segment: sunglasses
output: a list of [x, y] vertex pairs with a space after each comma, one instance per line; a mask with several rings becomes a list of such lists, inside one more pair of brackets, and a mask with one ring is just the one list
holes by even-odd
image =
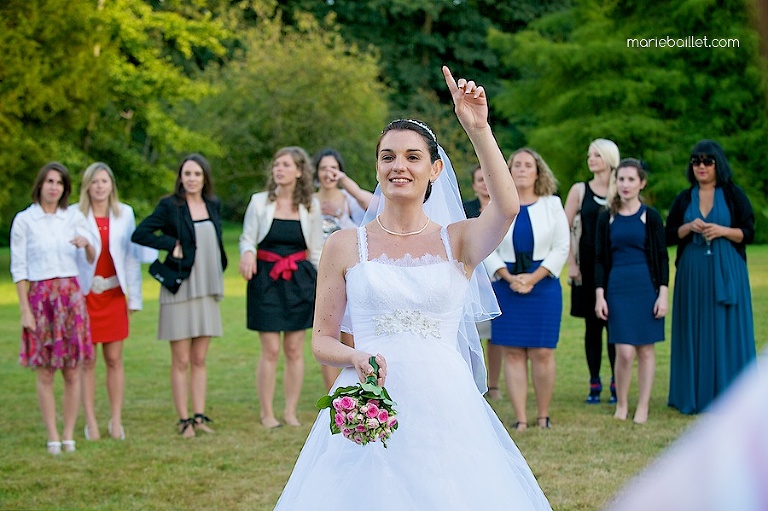
[[690, 160], [691, 167], [695, 167], [701, 164], [707, 166], [711, 166], [715, 164], [715, 159], [713, 156], [703, 155], [698, 156], [692, 156]]

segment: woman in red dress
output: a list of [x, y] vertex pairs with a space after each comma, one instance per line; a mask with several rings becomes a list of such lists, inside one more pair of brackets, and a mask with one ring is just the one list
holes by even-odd
[[[86, 299], [94, 345], [101, 344], [106, 367], [106, 381], [110, 404], [111, 417], [108, 423], [108, 432], [112, 438], [124, 439], [125, 435], [122, 423], [122, 407], [124, 392], [124, 371], [122, 358], [123, 340], [129, 336], [128, 312], [142, 309], [141, 268], [138, 246], [130, 241], [135, 227], [134, 213], [131, 207], [118, 201], [113, 171], [105, 163], [97, 162], [90, 165], [83, 174], [79, 207], [93, 228], [98, 228], [101, 241], [101, 250], [94, 265], [80, 258], [80, 280]], [[100, 436], [95, 410], [95, 371], [96, 357], [84, 365], [82, 376], [83, 401], [86, 420], [84, 432], [87, 440], [98, 440]]]

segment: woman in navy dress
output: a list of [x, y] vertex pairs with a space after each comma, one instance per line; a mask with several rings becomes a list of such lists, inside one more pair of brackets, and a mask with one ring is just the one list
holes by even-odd
[[655, 371], [655, 343], [664, 340], [664, 318], [668, 311], [668, 257], [664, 237], [664, 226], [658, 211], [643, 205], [639, 195], [647, 183], [647, 172], [639, 160], [629, 158], [621, 161], [616, 172], [615, 196], [609, 197], [609, 209], [598, 217], [596, 245], [596, 316], [608, 323], [609, 343], [616, 345], [617, 356], [615, 365], [617, 401], [614, 417], [625, 421], [628, 414], [628, 396], [635, 356], [638, 360], [638, 402], [633, 421], [641, 424], [647, 421], [651, 393]]
[[751, 296], [746, 260], [746, 245], [753, 242], [755, 220], [752, 207], [744, 191], [732, 182], [732, 171], [721, 146], [712, 140], [703, 140], [694, 146], [686, 175], [692, 186], [678, 195], [670, 210], [666, 229], [667, 245], [677, 245], [675, 289], [673, 305], [670, 388], [668, 404], [683, 413], [694, 414], [704, 410], [735, 378], [756, 357]]
[[554, 386], [555, 372], [554, 350], [559, 339], [562, 310], [562, 293], [559, 276], [568, 256], [569, 246], [569, 234], [568, 223], [560, 199], [553, 195], [557, 186], [557, 181], [545, 161], [534, 150], [523, 148], [513, 154], [508, 163], [521, 202], [521, 210], [500, 245], [484, 262], [488, 274], [496, 279], [493, 285], [503, 314], [492, 321], [492, 338], [495, 344], [503, 346], [503, 363], [506, 385], [516, 416], [512, 429], [519, 431], [527, 429], [528, 360], [530, 360], [532, 380], [537, 402], [537, 426], [544, 428], [550, 428], [549, 407]]

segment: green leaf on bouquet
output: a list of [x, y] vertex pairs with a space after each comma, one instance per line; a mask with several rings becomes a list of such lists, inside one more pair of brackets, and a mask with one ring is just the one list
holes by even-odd
[[322, 409], [327, 408], [332, 406], [333, 397], [329, 395], [325, 395], [318, 400], [316, 405], [318, 409]]
[[382, 391], [382, 387], [377, 386], [377, 385], [366, 382], [361, 384], [362, 389], [367, 392], [371, 393], [375, 396], [378, 397], [381, 395]]

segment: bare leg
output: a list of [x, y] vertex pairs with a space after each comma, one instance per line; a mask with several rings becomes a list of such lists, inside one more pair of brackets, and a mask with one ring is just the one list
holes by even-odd
[[111, 426], [111, 436], [114, 438], [121, 438], [122, 418], [122, 408], [124, 396], [124, 369], [122, 355], [123, 345], [122, 341], [101, 344], [106, 367], [106, 383], [110, 404], [110, 408], [111, 416], [110, 420]]
[[191, 364], [191, 380], [190, 382], [193, 413], [198, 414], [204, 414], [206, 403], [207, 381], [206, 358], [210, 342], [210, 337], [198, 337], [191, 340], [190, 362]]
[[64, 368], [62, 370], [64, 380], [63, 415], [64, 424], [62, 435], [62, 440], [73, 440], [74, 436], [74, 429], [76, 422], [80, 404], [80, 393], [81, 371], [80, 367]]
[[334, 383], [340, 372], [339, 368], [322, 364], [321, 365], [321, 370], [324, 383], [326, 390], [330, 391]]
[[274, 398], [277, 364], [279, 356], [280, 342], [280, 332], [259, 332], [262, 347], [261, 356], [257, 368], [257, 389], [261, 406], [260, 418], [263, 425], [268, 428], [279, 426], [280, 424], [275, 417], [274, 410]]
[[528, 377], [527, 351], [523, 348], [504, 347], [504, 372], [507, 391], [514, 409], [516, 420], [519, 424], [517, 430], [523, 430], [527, 428], [527, 413], [526, 409]]
[[639, 394], [638, 405], [633, 419], [635, 423], [644, 423], [647, 421], [649, 412], [649, 405], [654, 378], [655, 372], [655, 351], [654, 344], [637, 346], [638, 360], [638, 380]]
[[83, 405], [87, 431], [89, 440], [98, 440], [100, 436], [97, 419], [95, 413], [95, 369], [97, 361], [96, 352], [98, 344], [94, 344], [94, 356], [93, 360], [83, 362], [82, 369], [82, 382], [81, 384]]
[[298, 404], [304, 377], [304, 354], [305, 330], [284, 332], [284, 349], [286, 358], [286, 362], [284, 376], [285, 410], [284, 418], [287, 424], [294, 426], [300, 426], [297, 413]]
[[626, 420], [628, 413], [628, 394], [632, 376], [633, 365], [636, 351], [633, 345], [615, 343], [616, 351], [615, 374], [617, 397], [616, 411], [614, 417], [620, 420]]
[[544, 348], [535, 348], [533, 349], [528, 349], [528, 354], [531, 360], [531, 376], [537, 403], [537, 422], [540, 427], [548, 427], [549, 409], [555, 382], [555, 364], [554, 349]]
[[[189, 418], [188, 405], [188, 393], [187, 371], [190, 364], [191, 339], [184, 339], [170, 342], [171, 352], [172, 357], [171, 364], [171, 386], [174, 404], [180, 420], [185, 420]], [[194, 436], [194, 429], [190, 427], [184, 430], [184, 436], [189, 437]]]
[[48, 437], [48, 441], [60, 441], [60, 439], [56, 424], [56, 406], [53, 391], [53, 384], [55, 372], [52, 368], [39, 367], [36, 371], [36, 383], [38, 402], [43, 422], [46, 428]]
[[501, 394], [499, 389], [499, 385], [501, 370], [501, 366], [503, 355], [503, 347], [492, 343], [490, 339], [489, 339], [486, 345], [488, 373], [488, 385], [489, 389], [488, 396], [492, 399], [501, 399]]

